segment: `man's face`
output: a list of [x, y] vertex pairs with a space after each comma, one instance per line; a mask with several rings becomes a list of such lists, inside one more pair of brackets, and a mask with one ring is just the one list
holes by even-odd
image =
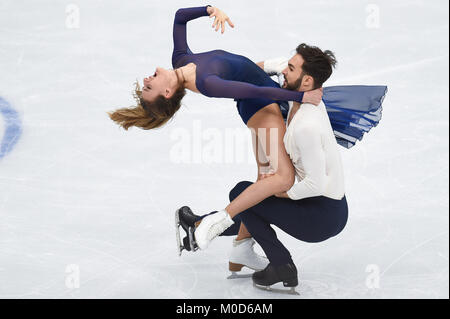
[[301, 55], [295, 54], [288, 62], [288, 67], [281, 72], [284, 76], [285, 82], [284, 80], [283, 88], [290, 90], [294, 90], [296, 91], [300, 89], [304, 75], [302, 67], [304, 61]]

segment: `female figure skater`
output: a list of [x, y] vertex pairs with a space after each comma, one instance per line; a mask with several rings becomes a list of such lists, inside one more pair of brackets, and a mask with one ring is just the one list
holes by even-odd
[[[283, 89], [253, 62], [246, 57], [219, 50], [195, 54], [190, 49], [186, 40], [186, 25], [188, 21], [207, 15], [216, 17], [215, 24], [224, 30], [226, 21], [231, 27], [235, 27], [227, 15], [217, 8], [209, 6], [179, 9], [175, 16], [173, 35], [174, 46], [172, 58], [173, 71], [158, 67], [153, 75], [144, 79], [142, 91], [137, 88], [136, 93], [140, 106], [131, 109], [127, 108], [121, 109], [109, 114], [110, 118], [126, 129], [132, 126], [136, 126], [146, 130], [161, 127], [170, 119], [181, 106], [181, 101], [185, 94], [185, 89], [211, 97], [217, 97], [238, 99], [255, 98], [265, 98], [273, 100], [306, 102], [318, 105], [322, 97], [321, 89], [310, 92], [296, 92]], [[258, 110], [242, 110], [247, 113], [243, 119], [245, 123]]]

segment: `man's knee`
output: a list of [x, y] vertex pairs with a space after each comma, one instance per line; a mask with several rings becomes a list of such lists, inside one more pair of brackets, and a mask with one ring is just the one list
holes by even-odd
[[229, 194], [229, 198], [230, 202], [234, 200], [237, 197], [248, 187], [254, 183], [247, 181], [241, 181], [231, 190]]

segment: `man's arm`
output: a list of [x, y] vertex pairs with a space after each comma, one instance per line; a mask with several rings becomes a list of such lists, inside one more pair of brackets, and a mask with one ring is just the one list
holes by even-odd
[[323, 195], [325, 191], [327, 178], [326, 173], [326, 165], [325, 154], [322, 145], [321, 136], [316, 127], [313, 126], [312, 122], [308, 126], [296, 128], [295, 133], [295, 143], [300, 155], [306, 177], [299, 182], [293, 185], [291, 189], [287, 191], [287, 195], [294, 200], [299, 200], [305, 198]]

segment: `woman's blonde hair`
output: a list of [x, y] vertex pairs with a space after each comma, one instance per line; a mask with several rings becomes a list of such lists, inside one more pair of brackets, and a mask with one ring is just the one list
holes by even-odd
[[131, 127], [134, 126], [147, 130], [158, 128], [162, 126], [168, 122], [180, 108], [182, 99], [186, 93], [184, 88], [181, 84], [170, 98], [166, 98], [162, 95], [158, 96], [154, 101], [150, 102], [145, 101], [142, 97], [142, 91], [138, 81], [136, 81], [133, 96], [136, 101], [137, 105], [132, 107], [119, 109], [113, 112], [107, 112], [110, 118], [126, 130]]

